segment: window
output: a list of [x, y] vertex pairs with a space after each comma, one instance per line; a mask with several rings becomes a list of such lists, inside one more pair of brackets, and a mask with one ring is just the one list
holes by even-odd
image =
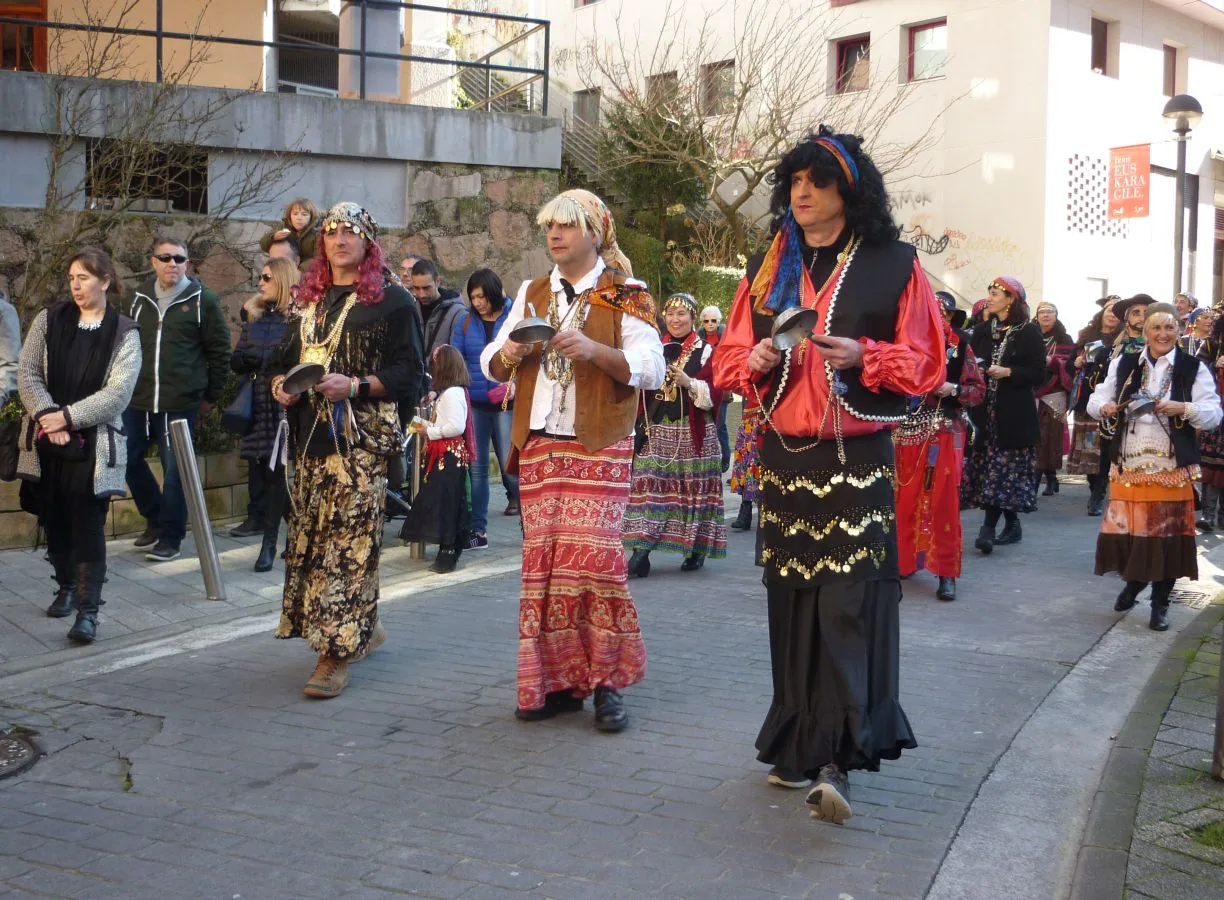
[[870, 80], [869, 53], [870, 49], [870, 39], [868, 35], [841, 40], [836, 43], [836, 51], [835, 92], [846, 93], [862, 91], [868, 88]]
[[701, 69], [701, 88], [702, 114], [707, 117], [728, 114], [734, 109], [735, 97], [735, 60], [725, 60], [719, 62], [703, 65]]
[[1114, 78], [1118, 78], [1119, 36], [1119, 22], [1092, 17], [1090, 29], [1091, 57], [1090, 63], [1092, 72]]
[[[47, 71], [47, 41], [45, 29], [17, 24], [0, 24], [0, 69], [11, 71]], [[0, 0], [0, 16], [44, 21], [47, 17], [46, 0]]]
[[86, 187], [88, 208], [173, 213], [208, 213], [208, 152], [186, 145], [154, 145], [95, 138], [86, 144]]
[[672, 71], [648, 76], [647, 81], [647, 102], [650, 107], [663, 106], [673, 101], [677, 95], [679, 86], [677, 72]]
[[1171, 97], [1177, 94], [1179, 50], [1176, 46], [1165, 44], [1163, 48], [1163, 92], [1166, 97]]
[[600, 121], [600, 110], [601, 90], [596, 88], [575, 92], [573, 96], [573, 109], [574, 117], [590, 125], [598, 125]]
[[947, 21], [944, 19], [933, 22], [910, 26], [908, 30], [908, 58], [907, 81], [925, 80], [942, 76], [947, 59]]

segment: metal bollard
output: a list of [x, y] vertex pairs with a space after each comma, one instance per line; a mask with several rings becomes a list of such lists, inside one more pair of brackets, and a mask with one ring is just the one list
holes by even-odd
[[1224, 653], [1222, 653], [1219, 673], [1213, 761], [1211, 769], [1211, 776], [1218, 781], [1224, 781]]
[[181, 484], [188, 509], [191, 528], [195, 540], [208, 600], [226, 600], [225, 589], [202, 488], [202, 484], [187, 420], [177, 419], [169, 422], [170, 440], [177, 463]]
[[[422, 472], [421, 465], [424, 454], [425, 440], [424, 435], [418, 433], [413, 435], [413, 455], [410, 481], [411, 501], [415, 503], [421, 487]], [[409, 553], [410, 559], [418, 560], [425, 558], [425, 544], [418, 541], [409, 543]], [[420, 418], [428, 420], [430, 413], [430, 406], [416, 407], [415, 415]]]

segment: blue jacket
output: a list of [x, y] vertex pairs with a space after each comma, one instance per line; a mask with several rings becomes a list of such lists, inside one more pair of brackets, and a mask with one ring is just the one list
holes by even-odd
[[[488, 403], [488, 391], [496, 385], [486, 378], [480, 365], [480, 356], [487, 344], [483, 323], [474, 311], [469, 310], [466, 314], [457, 318], [450, 343], [462, 353], [466, 362], [471, 381], [470, 396], [473, 402]], [[512, 298], [507, 297], [505, 304], [493, 328], [493, 335], [497, 334], [508, 317], [512, 303]]]

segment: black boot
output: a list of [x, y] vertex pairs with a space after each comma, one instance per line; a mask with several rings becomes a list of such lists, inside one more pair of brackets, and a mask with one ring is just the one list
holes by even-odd
[[752, 529], [752, 502], [744, 500], [741, 504], [737, 517], [731, 525], [731, 530], [744, 531], [748, 531]]
[[649, 551], [643, 550], [635, 550], [632, 555], [628, 563], [628, 573], [629, 577], [637, 577], [644, 578], [649, 575], [651, 566], [649, 556]]
[[1146, 587], [1146, 583], [1141, 581], [1128, 581], [1118, 596], [1115, 602], [1114, 609], [1117, 612], [1124, 612], [1128, 611], [1136, 605], [1138, 594]]
[[276, 554], [278, 535], [275, 531], [270, 534], [265, 531], [260, 551], [254, 566], [254, 572], [266, 572], [272, 570]]
[[100, 563], [78, 563], [75, 568], [76, 577], [77, 615], [74, 625], [67, 634], [68, 638], [78, 643], [91, 643], [97, 638], [97, 616], [101, 598], [102, 585], [105, 579], [106, 569], [105, 561]]
[[1108, 482], [1107, 476], [1099, 475], [1088, 476], [1091, 489], [1087, 512], [1088, 516], [1101, 516], [1103, 513]]
[[1214, 531], [1217, 507], [1220, 499], [1220, 493], [1219, 489], [1210, 485], [1203, 485], [1202, 489], [1201, 508], [1199, 517], [1196, 523], [1197, 527], [1206, 534]]
[[54, 570], [54, 577], [59, 587], [54, 600], [47, 610], [46, 616], [56, 618], [64, 618], [72, 614], [76, 607], [76, 598], [73, 569], [71, 563], [71, 555], [66, 553], [49, 554]]
[[1053, 496], [1057, 491], [1057, 482], [1053, 470], [1043, 470], [1043, 474], [1046, 486], [1041, 493], [1042, 496]]
[[1022, 536], [1022, 529], [1017, 515], [1013, 513], [1007, 517], [1007, 521], [1003, 530], [994, 542], [996, 546], [1014, 544], [1021, 542]]
[[943, 601], [954, 601], [956, 598], [956, 578], [939, 576], [938, 580], [938, 584], [936, 592], [936, 597]]
[[1151, 610], [1149, 628], [1154, 631], [1162, 632], [1169, 630], [1168, 612], [1170, 601], [1170, 596], [1174, 582], [1172, 579], [1158, 582], [1154, 582], [1151, 597]]
[[995, 540], [995, 531], [993, 527], [985, 524], [979, 529], [979, 534], [975, 542], [975, 546], [983, 555], [988, 555], [992, 552]]
[[264, 522], [249, 514], [248, 514], [244, 521], [234, 528], [230, 530], [229, 536], [235, 538], [242, 538], [254, 536], [263, 533], [264, 529]]
[[681, 566], [681, 571], [694, 571], [700, 569], [704, 563], [705, 555], [701, 553], [694, 553], [687, 556]]
[[439, 548], [438, 554], [431, 568], [435, 573], [448, 573], [454, 571], [457, 564], [458, 557], [458, 553], [454, 547], [447, 547], [443, 546]]

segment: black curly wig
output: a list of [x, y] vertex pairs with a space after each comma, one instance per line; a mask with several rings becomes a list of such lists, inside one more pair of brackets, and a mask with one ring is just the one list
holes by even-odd
[[[887, 195], [882, 174], [862, 149], [862, 139], [853, 135], [835, 133], [823, 124], [817, 133], [810, 133], [794, 147], [785, 153], [767, 180], [772, 186], [770, 208], [773, 218], [769, 234], [776, 233], [790, 205], [791, 178], [798, 172], [808, 171], [815, 186], [823, 188], [835, 183], [845, 206], [845, 216], [850, 230], [868, 244], [880, 244], [899, 239], [900, 231], [891, 214], [891, 204]], [[828, 136], [838, 140], [851, 155], [858, 170], [857, 184], [852, 190], [840, 165], [831, 152], [815, 142], [816, 138]]]

